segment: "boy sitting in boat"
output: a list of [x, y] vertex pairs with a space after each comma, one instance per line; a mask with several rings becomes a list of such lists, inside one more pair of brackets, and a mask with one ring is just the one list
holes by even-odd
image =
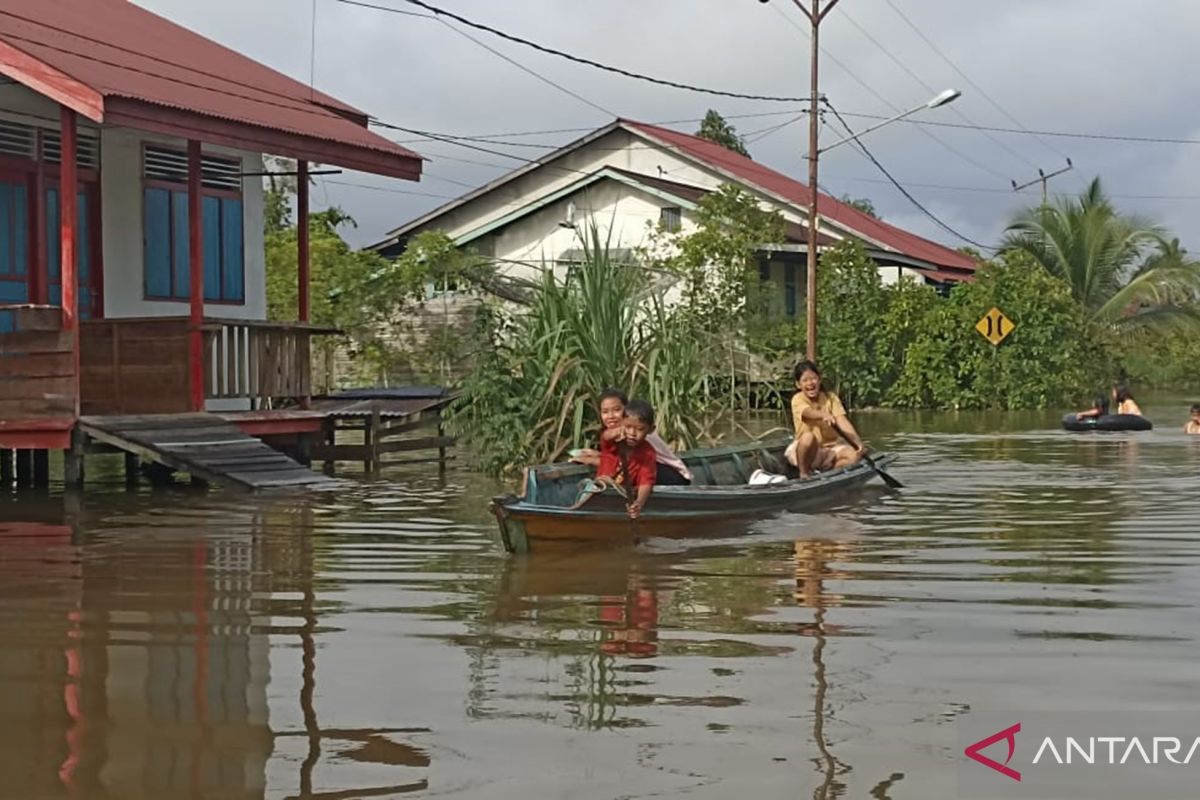
[[[837, 395], [822, 388], [820, 370], [812, 361], [802, 360], [795, 365], [793, 374], [797, 391], [792, 400], [792, 411], [795, 430], [795, 439], [785, 452], [786, 459], [798, 470], [801, 478], [807, 478], [815, 471], [824, 471], [842, 468], [858, 462], [866, 452], [860, 436], [847, 417], [844, 407]], [[840, 443], [839, 438], [844, 438], [849, 444]]]
[[[656, 463], [656, 485], [690, 485], [693, 479], [692, 473], [664, 440], [655, 432], [651, 431], [645, 439], [655, 451]], [[623, 423], [628, 400], [624, 392], [614, 388], [605, 388], [600, 394], [599, 414], [602, 426], [600, 441], [602, 450], [605, 441], [614, 442], [622, 438], [624, 434]], [[572, 452], [571, 461], [598, 467], [601, 451], [585, 449]]]
[[596, 480], [608, 480], [623, 488], [629, 500], [627, 507], [631, 519], [638, 519], [654, 488], [657, 469], [654, 449], [645, 439], [654, 431], [654, 410], [648, 402], [634, 399], [625, 406], [622, 424], [623, 436], [619, 439], [602, 439]]

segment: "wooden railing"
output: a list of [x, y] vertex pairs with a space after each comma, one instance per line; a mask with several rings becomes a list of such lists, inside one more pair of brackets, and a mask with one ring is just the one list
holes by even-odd
[[[81, 333], [81, 389], [83, 414], [183, 413], [189, 410], [191, 379], [188, 367], [190, 326], [186, 317], [158, 317], [154, 318], [126, 318], [84, 321]], [[210, 400], [245, 400], [252, 410], [304, 402], [311, 392], [310, 336], [331, 331], [302, 324], [206, 318], [203, 325], [205, 397]]]
[[206, 397], [213, 399], [248, 399], [254, 409], [272, 408], [284, 404], [306, 402], [312, 393], [311, 336], [318, 334], [328, 334], [336, 331], [300, 323], [283, 323], [226, 319], [206, 319], [205, 345], [206, 361], [205, 383]]

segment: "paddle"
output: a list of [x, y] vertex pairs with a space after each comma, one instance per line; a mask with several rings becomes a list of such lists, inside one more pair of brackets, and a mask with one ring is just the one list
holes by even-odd
[[[878, 465], [865, 451], [864, 447], [863, 459], [874, 471], [889, 488], [896, 489], [900, 489], [904, 488], [903, 484]], [[844, 439], [851, 441], [849, 437], [845, 434], [835, 421], [831, 421], [831, 425], [836, 432]]]

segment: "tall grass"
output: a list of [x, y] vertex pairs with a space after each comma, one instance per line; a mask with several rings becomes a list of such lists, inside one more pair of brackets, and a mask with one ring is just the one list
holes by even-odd
[[499, 474], [527, 464], [560, 460], [571, 447], [594, 446], [599, 425], [596, 410], [600, 390], [613, 385], [654, 405], [660, 434], [680, 448], [713, 441], [717, 422], [729, 412], [725, 395], [713, 390], [709, 366], [722, 355], [692, 316], [668, 307], [647, 271], [636, 264], [616, 263], [610, 256], [609, 243], [593, 225], [585, 238], [582, 262], [563, 278], [546, 269], [532, 288], [530, 306], [519, 310], [494, 310], [483, 315], [478, 331], [485, 350], [463, 385], [463, 395], [451, 410], [450, 425], [477, 450], [482, 468]]

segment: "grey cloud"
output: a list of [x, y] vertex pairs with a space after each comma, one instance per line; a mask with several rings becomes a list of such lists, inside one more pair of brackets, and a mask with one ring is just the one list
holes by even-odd
[[[1200, 27], [1200, 5], [1191, 0], [1157, 0], [1136, 10], [1117, 0], [892, 0], [929, 38], [999, 104], [1028, 128], [1182, 137], [1200, 130], [1192, 99], [1200, 92], [1200, 72], [1190, 68], [1191, 39]], [[437, 22], [319, 0], [315, 85], [384, 119], [411, 127], [462, 135], [601, 125], [610, 117], [530, 76]], [[528, 38], [627, 68], [698, 84], [764, 94], [806, 94], [808, 39], [784, 18], [807, 25], [788, 0], [606, 0], [438, 0], [444, 7]], [[929, 129], [970, 161], [955, 155], [911, 125], [897, 124], [870, 135], [868, 146], [901, 182], [976, 189], [969, 191], [913, 185], [910, 192], [948, 223], [973, 239], [995, 242], [1015, 208], [1038, 199], [1038, 191], [1014, 195], [1008, 183], [1059, 167], [1069, 154], [1078, 169], [1053, 181], [1051, 190], [1073, 192], [1098, 173], [1123, 208], [1150, 216], [1171, 227], [1188, 243], [1199, 200], [1132, 199], [1124, 195], [1198, 195], [1200, 145], [1152, 145], [993, 134], [1007, 149], [976, 130]], [[965, 93], [953, 106], [922, 114], [923, 119], [1007, 126], [1012, 123], [967, 84], [881, 0], [843, 0], [822, 27], [822, 42], [831, 54], [893, 107], [909, 107], [927, 99], [930, 92], [853, 27], [859, 24], [931, 88], [958, 87]], [[302, 80], [308, 80], [311, 6], [307, 0], [137, 0], [141, 4]], [[393, 190], [386, 193], [326, 182], [316, 200], [342, 205], [360, 222], [350, 239], [361, 244], [444, 200], [396, 191], [456, 196], [467, 189], [446, 180], [479, 185], [520, 162], [439, 143], [409, 145], [429, 156], [428, 175], [419, 185], [348, 173], [340, 179]], [[709, 106], [731, 115], [785, 110], [779, 104], [729, 100], [656, 87], [579, 66], [471, 30], [471, 36], [617, 114], [647, 121], [700, 117]], [[961, 243], [923, 217], [858, 154], [844, 146], [822, 159], [821, 182], [829, 192], [870, 197], [884, 217], [950, 245]], [[749, 145], [755, 158], [792, 175], [805, 177], [806, 124], [801, 121]], [[842, 111], [889, 115], [892, 109], [828, 58], [822, 58], [822, 89]], [[784, 117], [734, 120], [742, 133], [768, 127]], [[577, 133], [524, 140], [562, 144]], [[412, 9], [401, 0], [374, 0], [380, 4]], [[841, 135], [829, 119], [824, 140]], [[496, 165], [463, 164], [445, 155]], [[501, 148], [525, 156], [537, 150]]]

